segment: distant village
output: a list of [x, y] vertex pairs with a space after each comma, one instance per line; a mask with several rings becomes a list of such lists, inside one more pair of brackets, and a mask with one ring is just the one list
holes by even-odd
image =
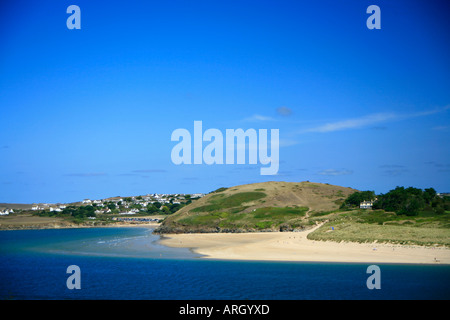
[[[79, 202], [67, 204], [54, 204], [46, 203], [32, 204], [30, 208], [23, 208], [22, 210], [61, 212], [69, 206], [92, 206], [96, 208], [95, 213], [98, 214], [110, 213], [115, 212], [121, 215], [130, 215], [137, 214], [141, 212], [146, 212], [149, 207], [155, 207], [163, 213], [164, 208], [169, 205], [174, 206], [172, 205], [182, 204], [202, 197], [206, 194], [201, 193], [191, 194], [155, 194], [157, 193], [140, 196], [122, 197], [113, 197], [102, 199], [92, 200], [94, 199], [85, 199]], [[15, 212], [11, 207], [0, 211], [0, 215], [8, 215]]]

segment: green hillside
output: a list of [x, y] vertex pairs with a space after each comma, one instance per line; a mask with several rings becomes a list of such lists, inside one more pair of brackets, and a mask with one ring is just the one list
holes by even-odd
[[449, 197], [429, 196], [431, 188], [424, 191], [414, 188], [397, 188], [383, 195], [377, 195], [374, 204], [375, 209], [359, 209], [359, 202], [376, 197], [372, 192], [360, 192], [354, 189], [312, 182], [289, 183], [285, 182], [266, 182], [219, 189], [192, 203], [167, 218], [155, 232], [160, 234], [183, 233], [284, 231], [301, 231], [319, 223], [323, 225], [307, 236], [310, 240], [369, 242], [384, 242], [433, 246], [438, 245], [450, 246], [450, 201]]
[[160, 233], [220, 232], [282, 231], [302, 229], [311, 224], [308, 218], [311, 213], [327, 212], [338, 209], [348, 195], [357, 190], [324, 184], [307, 182], [296, 183], [278, 182], [265, 182], [220, 189], [189, 205], [167, 218], [156, 231]]

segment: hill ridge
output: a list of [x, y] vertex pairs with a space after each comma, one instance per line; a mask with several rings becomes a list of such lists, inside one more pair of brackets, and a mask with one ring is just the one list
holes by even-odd
[[310, 212], [328, 212], [338, 209], [340, 204], [352, 193], [359, 191], [351, 188], [309, 181], [297, 182], [270, 181], [240, 185], [227, 188], [221, 188], [188, 205], [167, 218], [155, 232], [160, 234], [169, 233], [247, 232], [258, 231], [278, 231], [302, 229], [308, 226], [307, 218]]

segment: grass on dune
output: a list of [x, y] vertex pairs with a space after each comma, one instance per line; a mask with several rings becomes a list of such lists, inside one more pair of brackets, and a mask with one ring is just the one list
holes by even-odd
[[266, 197], [266, 194], [262, 192], [242, 192], [231, 195], [227, 196], [222, 194], [213, 195], [209, 200], [209, 204], [192, 209], [191, 212], [208, 212], [219, 211], [225, 209], [233, 208], [238, 207], [242, 207], [242, 204], [248, 202], [258, 200]]
[[290, 225], [301, 225], [301, 221], [308, 209], [305, 207], [267, 207], [255, 209], [250, 212], [212, 212], [194, 215], [184, 218], [178, 221], [179, 223], [192, 226], [199, 225], [212, 227], [229, 228], [250, 228], [260, 230], [280, 227], [279, 226], [284, 223], [290, 222]]
[[450, 246], [450, 230], [449, 225], [450, 213], [446, 213], [442, 215], [434, 216], [424, 213], [414, 217], [407, 217], [403, 215], [399, 215], [381, 210], [355, 210], [341, 213], [334, 212], [326, 216], [319, 216], [323, 220], [330, 220], [320, 228], [307, 236], [312, 240], [326, 240], [339, 242], [343, 241], [364, 242], [386, 242], [402, 244], [431, 245], [439, 245]]

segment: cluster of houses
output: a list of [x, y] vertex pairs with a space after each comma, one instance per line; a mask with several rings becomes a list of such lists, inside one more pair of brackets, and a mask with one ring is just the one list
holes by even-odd
[[[188, 199], [187, 194], [149, 194], [144, 196], [130, 197], [114, 197], [98, 200], [85, 199], [80, 203], [83, 205], [94, 205], [97, 209], [95, 212], [96, 214], [111, 213], [111, 205], [114, 205], [114, 209], [119, 207], [127, 209], [119, 214], [131, 215], [144, 211], [147, 206], [156, 203], [166, 204], [170, 203], [175, 204], [180, 204]], [[67, 207], [65, 204], [58, 205], [52, 204], [33, 204], [31, 210], [35, 211], [42, 210], [48, 210], [51, 212], [60, 212]], [[202, 197], [206, 194], [200, 193], [195, 194], [189, 194], [189, 198], [193, 199]], [[140, 209], [134, 208], [136, 205], [140, 205]], [[159, 207], [162, 211], [163, 206]]]
[[43, 204], [33, 204], [31, 208], [31, 210], [36, 211], [44, 210], [48, 210], [51, 212], [55, 211], [56, 212], [60, 212], [67, 207], [66, 205], [62, 204], [61, 205], [57, 204], [51, 204], [45, 203]]
[[[155, 203], [166, 204], [172, 203], [173, 204], [180, 204], [188, 199], [185, 194], [149, 194], [144, 196], [130, 197], [114, 197], [101, 200], [94, 200], [86, 199], [82, 201], [83, 204], [88, 205], [94, 205], [98, 208], [95, 212], [96, 214], [107, 213], [111, 213], [111, 204], [114, 204], [116, 209], [120, 207], [127, 210], [118, 213], [124, 215], [131, 215], [139, 213], [141, 211], [145, 211], [147, 206]], [[193, 194], [188, 196], [192, 198], [196, 198], [203, 197], [205, 194]], [[135, 206], [140, 205], [140, 209], [134, 208], [130, 208]], [[162, 210], [164, 206], [160, 206], [160, 210]]]
[[12, 209], [6, 209], [4, 210], [0, 210], [0, 216], [7, 215], [11, 214], [9, 213], [14, 213], [14, 210]]

